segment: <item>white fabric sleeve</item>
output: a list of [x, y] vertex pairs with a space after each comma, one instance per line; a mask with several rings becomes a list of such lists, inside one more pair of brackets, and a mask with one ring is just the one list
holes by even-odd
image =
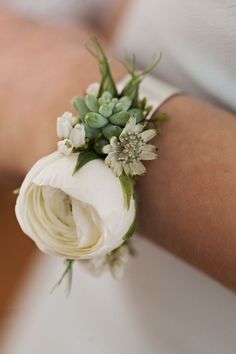
[[[152, 107], [152, 111], [149, 113], [151, 114], [157, 110], [166, 100], [175, 95], [181, 93], [181, 90], [151, 75], [147, 75], [141, 83], [139, 91], [140, 96], [141, 100], [145, 96]], [[126, 75], [118, 84], [118, 90], [122, 90], [126, 84], [130, 79], [130, 75]]]

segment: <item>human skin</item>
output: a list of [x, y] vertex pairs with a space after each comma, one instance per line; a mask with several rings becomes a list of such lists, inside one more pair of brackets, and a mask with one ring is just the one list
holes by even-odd
[[[70, 102], [72, 97], [84, 94], [87, 86], [92, 82], [101, 80], [96, 60], [86, 51], [85, 46], [93, 32], [87, 28], [65, 25], [49, 25], [37, 23], [24, 18], [5, 10], [0, 10], [0, 46], [1, 50], [0, 75], [0, 170], [24, 173], [39, 158], [55, 149], [56, 139], [56, 117], [68, 110], [73, 110]], [[124, 75], [124, 69], [120, 63], [113, 61], [113, 66], [116, 80]]]
[[138, 188], [140, 204], [140, 218], [139, 231], [147, 237], [189, 262], [203, 270], [227, 286], [236, 290], [236, 220], [235, 216], [236, 202], [236, 117], [232, 114], [187, 96], [180, 95], [170, 99], [160, 107], [160, 113], [168, 113], [172, 118], [163, 125], [161, 137], [156, 138], [156, 142], [159, 148], [159, 159], [151, 162], [147, 165], [148, 173], [140, 181]]
[[[234, 215], [236, 208], [236, 120], [232, 114], [187, 96], [180, 95], [169, 99], [159, 110], [171, 115], [172, 119], [163, 125], [163, 134], [155, 140], [159, 147], [160, 158], [147, 164], [148, 173], [139, 181], [138, 188], [140, 199], [139, 230], [142, 234], [198, 267], [204, 270], [227, 286], [236, 289], [236, 224]], [[84, 47], [84, 43], [89, 37], [90, 30], [72, 27], [53, 26], [38, 24], [3, 11], [0, 15], [0, 47], [2, 48], [0, 70], [0, 166], [1, 170], [24, 174], [37, 159], [55, 149], [56, 143], [55, 123], [56, 117], [67, 110], [71, 110], [70, 100], [73, 96], [83, 94], [89, 83], [99, 79], [98, 65]], [[120, 78], [125, 74], [119, 63], [112, 63], [115, 80]]]

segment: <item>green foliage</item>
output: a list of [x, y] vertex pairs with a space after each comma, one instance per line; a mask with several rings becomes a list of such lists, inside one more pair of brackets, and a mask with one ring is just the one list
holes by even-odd
[[128, 112], [130, 115], [131, 116], [135, 117], [136, 119], [136, 123], [138, 123], [142, 121], [144, 117], [143, 112], [141, 109], [135, 108], [133, 108], [128, 111]]
[[137, 226], [138, 216], [138, 200], [137, 193], [134, 193], [135, 207], [135, 214], [134, 219], [130, 227], [127, 232], [123, 237], [123, 240], [126, 242], [132, 237], [135, 231]]
[[163, 123], [169, 120], [170, 118], [171, 120], [171, 116], [167, 115], [169, 114], [162, 113], [161, 114], [157, 114], [153, 117], [152, 118], [150, 121], [154, 123], [155, 127], [156, 130], [158, 135], [161, 135], [161, 127], [162, 123]]
[[85, 115], [89, 112], [89, 110], [85, 102], [85, 99], [83, 98], [77, 97], [72, 100], [72, 103], [81, 121], [84, 122]]
[[112, 108], [111, 104], [107, 103], [103, 103], [99, 108], [99, 113], [105, 117], [107, 118], [108, 117], [112, 115]]
[[155, 68], [155, 67], [159, 62], [161, 58], [161, 54], [158, 58], [143, 71], [142, 72], [138, 72], [136, 68], [136, 59], [134, 55], [133, 58], [131, 62], [127, 64], [126, 63], [124, 64], [131, 76], [131, 78], [126, 85], [122, 91], [120, 95], [121, 96], [129, 96], [132, 101], [132, 107], [137, 107], [138, 101], [139, 88], [140, 84], [147, 74]]
[[72, 268], [74, 260], [68, 259], [66, 260], [65, 261], [65, 269], [63, 273], [57, 282], [53, 287], [51, 291], [52, 294], [55, 290], [55, 289], [59, 287], [65, 278], [66, 276], [68, 279], [67, 292], [67, 296], [69, 296], [71, 290], [72, 282], [72, 276], [73, 268]]
[[100, 139], [99, 139], [95, 142], [94, 147], [93, 145], [95, 151], [99, 154], [104, 156], [105, 154], [103, 152], [103, 148], [104, 146], [109, 144], [109, 141], [103, 138], [102, 138]]
[[86, 150], [88, 151], [83, 151], [79, 154], [75, 168], [73, 172], [73, 175], [79, 171], [84, 165], [91, 161], [96, 159], [100, 159], [101, 157], [93, 151], [91, 150]]
[[131, 99], [127, 96], [122, 96], [124, 97], [121, 97], [119, 101], [115, 104], [114, 111], [114, 112], [127, 111], [130, 107], [132, 103]]
[[99, 42], [96, 37], [92, 37], [91, 40], [91, 45], [86, 47], [92, 55], [97, 59], [100, 67], [101, 76], [102, 76], [101, 82], [99, 90], [99, 95], [97, 96], [101, 96], [105, 91], [111, 92], [109, 93], [113, 96], [117, 96], [117, 91], [115, 83], [112, 76], [108, 60]]
[[101, 128], [105, 126], [108, 122], [107, 118], [106, 118], [98, 113], [92, 112], [88, 112], [85, 117], [85, 121], [88, 126], [92, 128]]
[[120, 135], [122, 131], [122, 128], [116, 125], [110, 124], [108, 124], [108, 125], [103, 128], [102, 127], [102, 132], [105, 138], [109, 140], [110, 140], [111, 137], [116, 136], [118, 138]]
[[131, 197], [132, 197], [134, 188], [134, 182], [132, 178], [128, 176], [123, 172], [120, 177], [119, 177], [123, 192], [124, 196], [125, 205], [128, 210], [129, 210]]
[[122, 111], [123, 112], [116, 113], [112, 115], [109, 119], [112, 124], [117, 125], [123, 127], [125, 126], [128, 121], [130, 117], [130, 114], [128, 112]]
[[87, 137], [91, 140], [95, 140], [99, 133], [100, 133], [100, 129], [92, 128], [90, 127], [86, 124], [84, 124], [86, 134], [86, 138]]
[[86, 96], [85, 101], [86, 105], [90, 111], [94, 112], [98, 112], [98, 101], [96, 96], [92, 95], [87, 95], [87, 98]]

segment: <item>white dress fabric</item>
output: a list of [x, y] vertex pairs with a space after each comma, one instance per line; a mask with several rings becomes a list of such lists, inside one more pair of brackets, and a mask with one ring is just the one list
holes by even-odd
[[[41, 255], [36, 259], [26, 283], [23, 288], [21, 297], [14, 303], [8, 325], [8, 334], [1, 344], [0, 353], [7, 354], [79, 354], [118, 354], [122, 353], [137, 354], [235, 354], [236, 342], [236, 296], [212, 279], [142, 238], [137, 238], [137, 257], [129, 261], [124, 278], [120, 281], [114, 281], [108, 273], [99, 279], [91, 277], [77, 266], [74, 275], [74, 282], [71, 295], [67, 300], [61, 288], [52, 295], [49, 295], [50, 288], [62, 271], [62, 260]], [[231, 0], [180, 0], [136, 0], [124, 19], [121, 30], [117, 35], [115, 45], [118, 52], [125, 47], [135, 53], [143, 66], [150, 62], [150, 53], [162, 51], [163, 58], [155, 73], [163, 79], [192, 94], [231, 110], [236, 110], [236, 66], [235, 62], [236, 50], [236, 2]]]
[[0, 345], [0, 354], [122, 354], [235, 354], [236, 342], [235, 330], [236, 326], [236, 299], [235, 295], [213, 280], [158, 247], [143, 239], [136, 237], [137, 257], [129, 261], [124, 277], [119, 281], [112, 279], [109, 274], [105, 274], [100, 278], [94, 278], [88, 274], [81, 267], [75, 267], [72, 291], [69, 298], [65, 297], [63, 286], [49, 296], [50, 289], [62, 271], [62, 261], [52, 257], [48, 257], [41, 254], [35, 262], [34, 267], [30, 270], [27, 283], [22, 285], [23, 289], [22, 294], [12, 309], [8, 324], [8, 335]]
[[168, 81], [175, 86], [180, 88], [187, 93], [218, 105], [229, 110], [236, 112], [236, 0], [201, 0], [197, 1], [189, 0], [136, 0], [131, 2], [130, 11], [126, 13], [121, 24], [121, 31], [117, 33], [116, 45], [120, 54], [125, 47], [130, 53], [135, 53], [140, 64], [144, 66], [150, 63], [151, 53], [162, 54], [162, 60], [154, 71], [160, 78]]

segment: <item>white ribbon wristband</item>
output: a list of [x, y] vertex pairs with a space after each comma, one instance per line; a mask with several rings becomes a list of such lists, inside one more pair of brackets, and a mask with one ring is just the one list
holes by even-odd
[[[151, 116], [166, 100], [175, 95], [180, 93], [182, 91], [181, 90], [151, 75], [147, 75], [142, 82], [140, 86], [139, 92], [140, 94], [140, 98], [146, 97], [147, 99], [151, 106], [152, 104], [152, 109], [149, 116]], [[122, 90], [127, 82], [129, 81], [131, 75], [127, 75], [120, 81], [118, 85], [118, 89]]]

